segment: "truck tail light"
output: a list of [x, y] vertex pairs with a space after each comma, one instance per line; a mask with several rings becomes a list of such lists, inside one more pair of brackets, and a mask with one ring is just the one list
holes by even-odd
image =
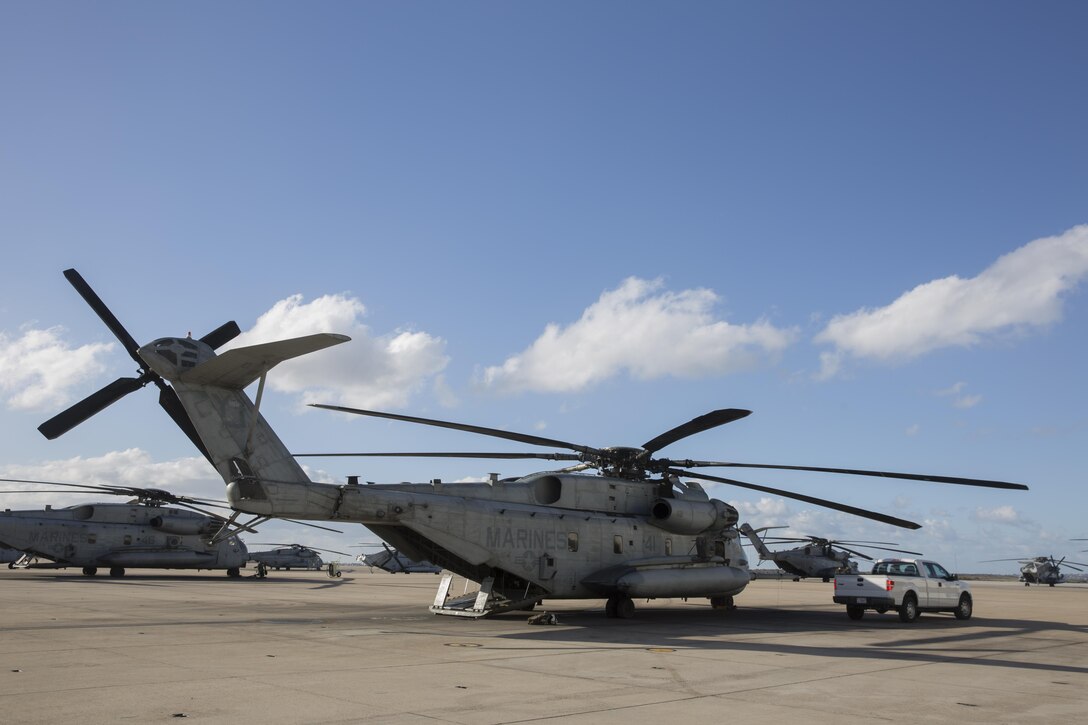
[[886, 579], [886, 589], [889, 593], [893, 590], [894, 586], [894, 580], [890, 579]]

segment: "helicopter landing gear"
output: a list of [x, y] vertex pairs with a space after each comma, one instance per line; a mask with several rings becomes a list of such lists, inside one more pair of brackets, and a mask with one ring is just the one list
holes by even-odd
[[266, 578], [268, 570], [266, 565], [262, 562], [258, 564], [256, 570], [256, 578]]
[[712, 609], [721, 610], [731, 610], [735, 608], [733, 596], [710, 596], [710, 602]]
[[111, 567], [109, 574], [110, 577], [115, 578], [122, 578], [125, 574], [125, 569], [122, 567]]
[[97, 568], [95, 567], [87, 566], [82, 568], [82, 573], [84, 576], [91, 577], [95, 576], [97, 573]]
[[627, 619], [633, 617], [635, 610], [635, 606], [633, 600], [625, 594], [613, 594], [608, 599], [606, 603], [606, 616], [610, 618], [616, 618]]
[[227, 576], [231, 578], [236, 578], [240, 577], [240, 569], [237, 567], [231, 567], [226, 570]]

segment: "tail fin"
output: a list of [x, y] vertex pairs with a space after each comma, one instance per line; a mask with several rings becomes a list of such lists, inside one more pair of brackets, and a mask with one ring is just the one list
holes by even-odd
[[761, 559], [766, 560], [771, 560], [773, 556], [772, 552], [768, 549], [758, 534], [760, 532], [772, 527], [766, 527], [759, 529], [752, 529], [748, 523], [743, 523], [739, 530], [748, 537], [759, 554]]
[[[178, 338], [163, 338], [139, 349], [140, 356], [174, 388], [217, 470], [227, 483], [241, 479], [254, 479], [288, 483], [309, 483], [308, 477], [260, 413], [259, 406], [266, 374], [280, 362], [348, 341], [345, 335], [317, 334], [303, 337], [233, 349], [218, 356], [201, 341]], [[256, 405], [245, 393], [243, 388], [260, 378]]]

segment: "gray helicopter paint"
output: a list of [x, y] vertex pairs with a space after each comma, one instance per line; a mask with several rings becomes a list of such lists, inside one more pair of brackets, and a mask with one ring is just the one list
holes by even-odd
[[[160, 506], [133, 504], [96, 503], [59, 509], [0, 511], [0, 543], [64, 565], [87, 567], [99, 567], [231, 569], [244, 566], [247, 556], [244, 544], [234, 536], [212, 545], [207, 541], [220, 524], [209, 517], [195, 512]], [[198, 521], [202, 534], [188, 533]]]

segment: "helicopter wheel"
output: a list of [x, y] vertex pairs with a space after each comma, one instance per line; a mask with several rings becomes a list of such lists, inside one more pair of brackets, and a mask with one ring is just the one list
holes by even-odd
[[91, 577], [95, 576], [97, 573], [97, 568], [88, 566], [82, 568], [82, 573], [84, 576]]
[[714, 596], [710, 598], [710, 602], [712, 609], [721, 610], [729, 610], [734, 608], [734, 601], [732, 596]]
[[122, 567], [111, 567], [109, 575], [114, 578], [122, 578], [125, 574], [125, 569]]
[[624, 594], [613, 594], [608, 600], [606, 607], [606, 615], [612, 618], [628, 619], [634, 615], [635, 609], [633, 600], [628, 596]]
[[238, 567], [227, 568], [226, 572], [227, 576], [231, 578], [236, 578], [240, 577], [240, 571]]
[[1050, 583], [1049, 585], [1050, 587], [1054, 587], [1055, 585], [1054, 583]]

